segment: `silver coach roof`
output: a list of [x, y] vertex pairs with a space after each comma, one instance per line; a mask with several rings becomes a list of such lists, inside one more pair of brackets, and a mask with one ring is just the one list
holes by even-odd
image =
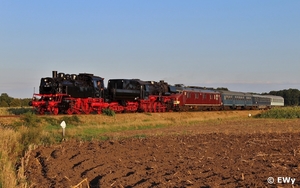
[[239, 95], [248, 96], [252, 96], [252, 94], [248, 93], [241, 92], [231, 91], [220, 90], [219, 92], [226, 95]]

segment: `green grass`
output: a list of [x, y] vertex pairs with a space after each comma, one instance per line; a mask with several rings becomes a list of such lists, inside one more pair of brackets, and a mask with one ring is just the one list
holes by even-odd
[[[114, 133], [127, 131], [138, 130], [145, 130], [162, 128], [168, 126], [168, 125], [159, 124], [155, 124], [155, 125], [150, 124], [148, 125], [142, 125], [136, 126], [138, 125], [124, 126], [91, 126], [85, 127], [82, 129], [78, 129], [74, 130], [75, 127], [69, 127], [69, 129], [66, 128], [66, 133], [67, 137], [72, 138], [70, 137], [78, 138], [78, 137], [85, 141], [96, 140], [103, 140], [103, 135], [110, 133]], [[53, 132], [57, 132], [58, 128], [49, 128], [47, 129]], [[69, 135], [67, 134], [70, 133]]]
[[131, 137], [133, 138], [137, 138], [142, 139], [147, 137], [147, 135], [143, 134], [138, 134]]
[[[85, 141], [96, 140], [106, 140], [109, 138], [106, 134], [128, 131], [141, 130], [156, 129], [166, 127], [171, 125], [169, 121], [161, 121], [155, 118], [148, 118], [149, 116], [145, 118], [135, 118], [129, 119], [121, 115], [117, 118], [113, 116], [102, 115], [92, 116], [37, 116], [33, 114], [26, 114], [21, 117], [22, 121], [15, 123], [18, 127], [34, 127], [34, 129], [24, 131], [24, 135], [22, 136], [22, 140], [25, 143], [24, 148], [28, 147], [27, 143], [31, 140], [35, 144], [49, 144], [58, 143], [63, 140], [62, 131], [60, 124], [63, 121], [65, 121], [67, 125], [65, 129], [65, 139], [73, 139]], [[36, 131], [38, 131], [35, 138], [31, 135]], [[138, 114], [136, 115], [144, 117], [142, 116], [144, 115]]]
[[282, 108], [274, 108], [264, 112], [255, 116], [257, 118], [267, 118], [284, 119], [293, 119], [300, 118], [300, 107], [286, 107]]

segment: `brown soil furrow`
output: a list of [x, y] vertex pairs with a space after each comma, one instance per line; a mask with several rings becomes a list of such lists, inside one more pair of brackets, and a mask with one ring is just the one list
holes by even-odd
[[[212, 133], [210, 134], [176, 135], [156, 136], [150, 136], [142, 139], [138, 138], [131, 138], [98, 142], [81, 143], [73, 141], [64, 142], [58, 147], [40, 147], [33, 151], [26, 169], [26, 174], [33, 187], [68, 187], [76, 185], [83, 180], [87, 178], [90, 187], [264, 187], [268, 186], [267, 178], [282, 176], [299, 178], [295, 182], [299, 184], [300, 159], [299, 148], [300, 142], [298, 133], [270, 133], [234, 134]], [[41, 166], [37, 169], [37, 158]]]

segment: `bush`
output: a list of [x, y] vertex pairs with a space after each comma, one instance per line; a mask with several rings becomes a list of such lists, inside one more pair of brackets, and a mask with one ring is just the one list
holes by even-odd
[[257, 118], [267, 118], [284, 119], [289, 119], [300, 118], [300, 107], [287, 107], [283, 108], [274, 108], [264, 112], [255, 116]]
[[26, 108], [23, 107], [19, 108], [10, 108], [7, 110], [10, 114], [19, 115], [27, 113], [33, 113], [33, 109], [31, 108]]
[[113, 110], [106, 108], [107, 109], [103, 109], [102, 112], [104, 114], [108, 116], [115, 116], [115, 112]]
[[20, 119], [21, 119], [23, 123], [22, 125], [26, 126], [27, 127], [37, 127], [40, 122], [41, 124], [41, 119], [36, 116], [36, 115], [29, 112], [24, 114], [22, 114]]

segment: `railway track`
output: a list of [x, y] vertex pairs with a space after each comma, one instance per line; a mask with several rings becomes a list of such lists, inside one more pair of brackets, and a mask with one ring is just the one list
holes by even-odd
[[0, 118], [19, 118], [21, 116], [19, 115], [0, 115]]

